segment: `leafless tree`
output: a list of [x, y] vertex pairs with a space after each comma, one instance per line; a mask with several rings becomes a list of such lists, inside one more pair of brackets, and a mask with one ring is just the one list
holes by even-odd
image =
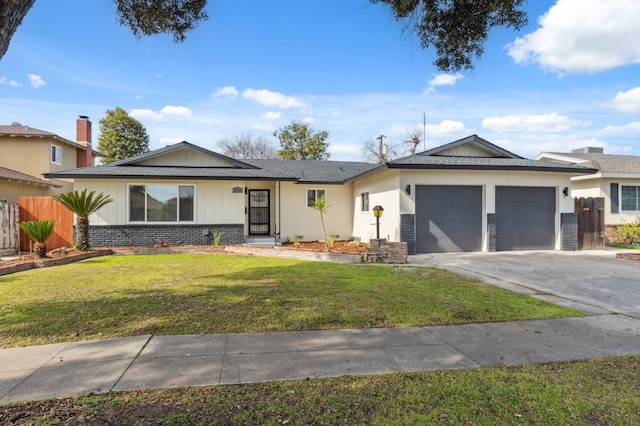
[[250, 134], [243, 134], [241, 135], [236, 135], [230, 138], [225, 138], [218, 141], [218, 145], [222, 150], [222, 154], [237, 159], [272, 159], [277, 158], [277, 149], [263, 136], [255, 137]]
[[386, 137], [385, 135], [381, 135], [376, 138], [376, 142], [372, 139], [365, 141], [363, 147], [365, 160], [377, 163], [378, 164], [383, 164], [397, 157], [397, 153], [394, 146], [390, 147], [383, 142]]

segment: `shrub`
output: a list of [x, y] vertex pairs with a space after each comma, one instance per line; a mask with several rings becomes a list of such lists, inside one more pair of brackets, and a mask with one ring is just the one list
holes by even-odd
[[623, 243], [628, 246], [640, 246], [640, 216], [635, 222], [627, 223], [620, 225], [617, 227], [619, 234], [622, 239]]
[[42, 221], [31, 221], [20, 223], [20, 228], [31, 238], [35, 241], [34, 247], [34, 251], [37, 258], [42, 258], [46, 256], [47, 247], [46, 246], [46, 241], [50, 236], [52, 234], [55, 227], [55, 220], [46, 220]]

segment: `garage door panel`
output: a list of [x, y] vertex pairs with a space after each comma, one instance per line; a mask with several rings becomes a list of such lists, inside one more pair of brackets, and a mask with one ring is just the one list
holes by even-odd
[[482, 244], [482, 188], [478, 186], [416, 186], [416, 251], [420, 253], [433, 252], [462, 251], [474, 251], [481, 250]]
[[496, 250], [552, 249], [555, 247], [556, 207], [556, 193], [554, 187], [496, 187]]

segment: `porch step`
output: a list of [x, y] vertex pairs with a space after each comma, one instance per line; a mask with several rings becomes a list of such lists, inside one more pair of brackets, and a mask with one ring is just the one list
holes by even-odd
[[273, 247], [277, 245], [275, 236], [250, 236], [245, 238], [244, 246], [248, 246]]

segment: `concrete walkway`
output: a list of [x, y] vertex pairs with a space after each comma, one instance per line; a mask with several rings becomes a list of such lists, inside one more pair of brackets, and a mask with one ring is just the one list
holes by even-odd
[[640, 353], [640, 318], [611, 314], [576, 318], [428, 327], [350, 330], [175, 336], [146, 336], [48, 345], [0, 350], [0, 403], [76, 395], [83, 392], [99, 392], [153, 388], [247, 383], [275, 380], [318, 378], [339, 376], [505, 366], [583, 359]]

